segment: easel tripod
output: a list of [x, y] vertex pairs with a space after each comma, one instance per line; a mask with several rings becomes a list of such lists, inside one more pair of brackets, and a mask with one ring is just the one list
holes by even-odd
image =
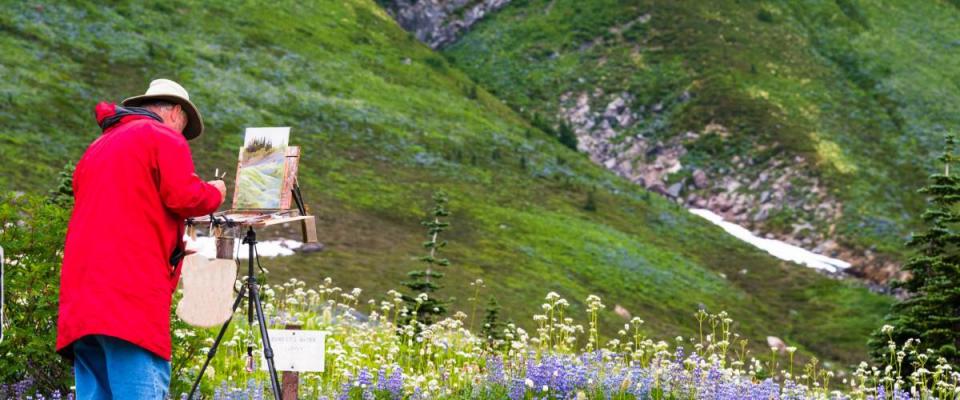
[[[255, 262], [259, 264], [256, 248], [257, 241], [254, 227], [260, 228], [269, 226], [296, 222], [301, 225], [304, 243], [315, 243], [317, 239], [315, 217], [307, 214], [302, 194], [296, 178], [301, 148], [294, 146], [288, 146], [285, 151], [283, 188], [278, 209], [258, 210], [234, 209], [204, 217], [200, 217], [187, 223], [209, 222], [212, 228], [235, 228], [243, 226], [248, 227], [241, 243], [248, 246], [248, 265], [247, 274], [232, 306], [232, 313], [223, 324], [213, 344], [208, 351], [206, 359], [193, 384], [188, 398], [193, 400], [206, 369], [215, 355], [230, 324], [244, 297], [248, 298], [247, 322], [252, 326], [255, 316], [258, 324], [274, 399], [281, 400], [281, 389], [274, 361], [274, 353], [270, 342], [265, 315], [260, 297], [260, 287], [255, 275]], [[223, 238], [230, 250], [234, 249], [233, 238]], [[252, 360], [252, 345], [247, 346], [247, 356]], [[294, 203], [300, 215], [293, 215], [291, 207]], [[228, 254], [221, 256], [219, 253], [217, 258], [226, 259], [235, 258]], [[219, 241], [221, 235], [213, 234]], [[238, 183], [240, 178], [238, 165]]]
[[[264, 353], [271, 382], [271, 386], [275, 400], [281, 400], [280, 385], [273, 358], [273, 352], [269, 338], [266, 321], [259, 293], [259, 284], [255, 276], [254, 266], [256, 255], [255, 247], [256, 243], [256, 234], [252, 226], [249, 226], [241, 244], [248, 245], [248, 266], [247, 275], [234, 303], [232, 309], [235, 314], [245, 296], [249, 298], [247, 314], [248, 323], [252, 326], [255, 315], [258, 322]], [[207, 354], [206, 359], [195, 380], [187, 399], [193, 400], [206, 369], [213, 358], [229, 326], [233, 319], [233, 315], [223, 324], [213, 344]], [[248, 346], [248, 357], [252, 357], [252, 346]]]

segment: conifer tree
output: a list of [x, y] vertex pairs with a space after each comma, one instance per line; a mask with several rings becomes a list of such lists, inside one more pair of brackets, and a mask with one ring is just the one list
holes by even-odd
[[413, 292], [413, 296], [407, 295], [402, 296], [409, 310], [408, 321], [415, 318], [421, 324], [430, 325], [447, 313], [447, 302], [436, 298], [434, 294], [440, 288], [437, 281], [445, 275], [437, 270], [438, 267], [446, 267], [450, 265], [449, 259], [440, 257], [439, 253], [448, 243], [444, 240], [440, 240], [440, 234], [449, 228], [449, 224], [440, 219], [449, 216], [449, 212], [446, 208], [448, 201], [446, 194], [442, 191], [434, 193], [433, 198], [434, 205], [427, 218], [420, 223], [427, 228], [428, 241], [423, 242], [423, 247], [428, 253], [418, 260], [424, 264], [424, 269], [408, 272], [408, 280], [401, 283]]
[[504, 334], [503, 332], [505, 325], [499, 318], [499, 314], [501, 308], [495, 297], [491, 296], [485, 309], [485, 314], [481, 331], [484, 338], [486, 338], [489, 345], [496, 347], [498, 343], [504, 341]]
[[914, 251], [914, 255], [902, 268], [911, 275], [907, 280], [894, 283], [894, 287], [903, 289], [909, 297], [905, 300], [894, 305], [884, 328], [876, 332], [871, 342], [874, 356], [888, 361], [890, 356], [887, 349], [888, 341], [892, 340], [901, 345], [909, 338], [920, 339], [920, 350], [931, 349], [954, 365], [960, 364], [957, 348], [960, 344], [960, 224], [960, 210], [960, 176], [950, 171], [958, 159], [955, 154], [956, 140], [952, 135], [946, 138], [945, 154], [938, 159], [944, 164], [944, 172], [931, 175], [929, 184], [919, 192], [928, 195], [928, 207], [921, 216], [926, 226], [926, 231], [916, 234], [907, 242], [907, 246]]
[[574, 131], [568, 123], [564, 122], [560, 124], [560, 125], [557, 131], [557, 137], [561, 144], [577, 152], [578, 144], [578, 139]]

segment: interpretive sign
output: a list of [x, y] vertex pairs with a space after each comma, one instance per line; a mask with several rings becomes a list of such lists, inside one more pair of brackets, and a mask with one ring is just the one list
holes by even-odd
[[[268, 330], [269, 339], [274, 353], [274, 363], [278, 371], [306, 372], [324, 372], [325, 332], [312, 330]], [[262, 369], [266, 370], [265, 360], [261, 363]]]

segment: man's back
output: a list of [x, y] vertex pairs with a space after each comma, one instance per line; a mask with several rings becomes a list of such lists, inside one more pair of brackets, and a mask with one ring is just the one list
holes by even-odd
[[179, 134], [155, 120], [145, 117], [131, 116], [106, 129], [103, 135], [90, 145], [78, 164], [74, 176], [75, 206], [67, 234], [61, 280], [61, 296], [57, 351], [67, 350], [72, 342], [86, 335], [97, 334], [116, 337], [138, 345], [166, 359], [170, 358], [169, 313], [171, 297], [180, 273], [170, 258], [181, 245], [184, 218], [214, 212], [221, 202], [220, 193], [196, 177], [186, 140]]

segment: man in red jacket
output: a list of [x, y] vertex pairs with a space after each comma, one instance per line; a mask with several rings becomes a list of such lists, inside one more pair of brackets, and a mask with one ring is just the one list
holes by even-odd
[[213, 213], [225, 199], [225, 187], [222, 181], [203, 182], [196, 174], [187, 140], [197, 138], [203, 131], [202, 118], [183, 87], [171, 80], [160, 79], [152, 81], [146, 94], [126, 99], [121, 106], [110, 103], [99, 103], [94, 111], [103, 134], [89, 146], [77, 165], [73, 179], [75, 204], [67, 233], [62, 270], [56, 350], [74, 361], [77, 399], [164, 399], [169, 389], [171, 348], [170, 327], [171, 298], [178, 282], [181, 261], [185, 253], [183, 241], [184, 219]]

